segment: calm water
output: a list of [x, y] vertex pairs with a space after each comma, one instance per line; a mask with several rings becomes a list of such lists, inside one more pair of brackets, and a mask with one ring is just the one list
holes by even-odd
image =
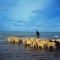
[[[22, 37], [20, 38], [25, 37], [31, 37], [29, 38], [34, 37], [36, 37], [35, 34], [36, 36], [35, 32], [0, 32], [0, 41], [3, 40], [3, 41], [7, 41], [7, 37], [15, 36]], [[54, 38], [58, 39], [56, 38], [60, 38], [60, 32], [40, 32], [40, 38], [46, 38], [50, 39]], [[54, 37], [54, 36], [58, 36], [59, 37]]]
[[[20, 38], [25, 37], [31, 37], [29, 38], [34, 37], [35, 37], [35, 32], [0, 32], [0, 60], [52, 60], [54, 57], [55, 59], [54, 60], [56, 59], [55, 56], [55, 51], [53, 55], [52, 53], [53, 56], [49, 55], [51, 54], [42, 50], [40, 50], [38, 49], [39, 50], [33, 49], [27, 46], [26, 48], [23, 44], [16, 44], [8, 43], [7, 38], [8, 37], [15, 36], [22, 37]], [[54, 33], [48, 32], [49, 33], [40, 32], [40, 38], [50, 38], [48, 39], [55, 38], [52, 36], [57, 36], [58, 34], [59, 37], [56, 38], [60, 38], [60, 34], [59, 32], [57, 33], [56, 31], [55, 33], [53, 32]], [[59, 55], [59, 57], [60, 57], [60, 56]]]

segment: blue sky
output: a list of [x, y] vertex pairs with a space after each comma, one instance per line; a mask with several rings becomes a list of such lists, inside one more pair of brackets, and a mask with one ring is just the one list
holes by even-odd
[[60, 0], [0, 0], [0, 31], [33, 31], [37, 30], [41, 32], [60, 32]]

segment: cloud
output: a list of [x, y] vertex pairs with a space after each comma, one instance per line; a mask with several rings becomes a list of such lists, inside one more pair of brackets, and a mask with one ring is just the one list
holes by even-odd
[[60, 0], [58, 0], [56, 1], [60, 3]]
[[51, 25], [53, 24], [51, 22], [48, 22], [44, 24]]
[[28, 18], [32, 18], [34, 17], [30, 17]]
[[[45, 8], [48, 4], [45, 3], [47, 3], [46, 1], [38, 0], [35, 1], [35, 2], [31, 0], [27, 1], [29, 0], [23, 1], [25, 0], [20, 0], [16, 1], [18, 2], [17, 6], [12, 8], [13, 7], [10, 7], [9, 12], [7, 16], [11, 19], [12, 19], [16, 20], [14, 19], [19, 20], [23, 18], [24, 18], [23, 21], [27, 21], [31, 19], [29, 19], [30, 16], [33, 17], [36, 15], [32, 13], [32, 10], [35, 14], [36, 11], [34, 10], [38, 9], [37, 12], [39, 12], [39, 10], [43, 10], [43, 8]], [[49, 3], [51, 1], [48, 2], [48, 3]], [[20, 7], [23, 6], [25, 7]], [[44, 3], [44, 4], [43, 5], [43, 3]], [[40, 13], [41, 13], [41, 12], [40, 11]], [[48, 1], [48, 0], [47, 0], [47, 1]]]
[[50, 28], [54, 28], [59, 26], [55, 25], [47, 25], [46, 27], [48, 28], [49, 27]]
[[11, 21], [11, 22], [16, 20], [9, 20], [7, 21]]
[[0, 17], [0, 20], [2, 20], [2, 17]]
[[32, 27], [38, 28], [36, 27], [43, 27], [45, 25], [41, 24], [36, 24], [30, 23], [32, 24], [26, 23], [22, 26], [33, 28]]
[[32, 0], [35, 1], [37, 0]]
[[37, 13], [37, 11], [32, 11], [32, 13]]
[[3, 10], [5, 9], [2, 7], [0, 7], [0, 11]]
[[37, 13], [42, 12], [41, 10], [37, 9], [31, 12], [33, 13]]
[[35, 32], [36, 29], [40, 31], [54, 31], [52, 30], [56, 31], [60, 30], [59, 25], [60, 27], [60, 2], [57, 2], [57, 0], [45, 0], [47, 1], [43, 0], [1, 0], [0, 3], [0, 18], [1, 16], [0, 21], [0, 25], [1, 23], [0, 28], [2, 27], [3, 30], [3, 27], [5, 31], [5, 29], [8, 30], [14, 30], [14, 31], [18, 30], [16, 31], [21, 30], [21, 31], [24, 30], [26, 31], [26, 30], [30, 31], [34, 30]]
[[[0, 31], [9, 31], [10, 29], [13, 30], [11, 29], [12, 27], [11, 24], [6, 24], [8, 23], [4, 24], [6, 23], [1, 23], [0, 26]], [[10, 27], [10, 26], [11, 26], [11, 27]]]
[[39, 24], [32, 24], [32, 26], [39, 27], [43, 27], [45, 25], [41, 24], [37, 25]]
[[24, 22], [26, 21], [20, 20], [16, 21], [19, 22]]
[[21, 25], [13, 25], [16, 27], [23, 26]]
[[56, 9], [60, 11], [60, 7], [58, 8]]
[[13, 6], [11, 7], [16, 6], [18, 5], [18, 1], [14, 0], [2, 0], [1, 2], [0, 0], [0, 5], [5, 7], [9, 6]]
[[45, 27], [51, 29], [56, 29], [54, 28], [59, 29], [60, 23], [59, 21], [59, 23], [54, 21], [55, 22], [51, 22], [45, 23]]

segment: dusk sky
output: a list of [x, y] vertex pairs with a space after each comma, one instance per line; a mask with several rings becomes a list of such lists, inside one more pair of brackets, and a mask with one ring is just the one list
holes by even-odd
[[33, 31], [37, 30], [41, 32], [60, 32], [60, 0], [0, 0], [0, 31]]

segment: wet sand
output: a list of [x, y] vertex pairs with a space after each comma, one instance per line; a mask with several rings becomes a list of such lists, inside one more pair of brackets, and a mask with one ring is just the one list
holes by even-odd
[[14, 44], [6, 42], [0, 42], [0, 60], [60, 60], [60, 50], [56, 51], [57, 52], [51, 51], [53, 52], [47, 51], [46, 51], [39, 49], [35, 49], [28, 47], [30, 46], [25, 46], [22, 44]]

